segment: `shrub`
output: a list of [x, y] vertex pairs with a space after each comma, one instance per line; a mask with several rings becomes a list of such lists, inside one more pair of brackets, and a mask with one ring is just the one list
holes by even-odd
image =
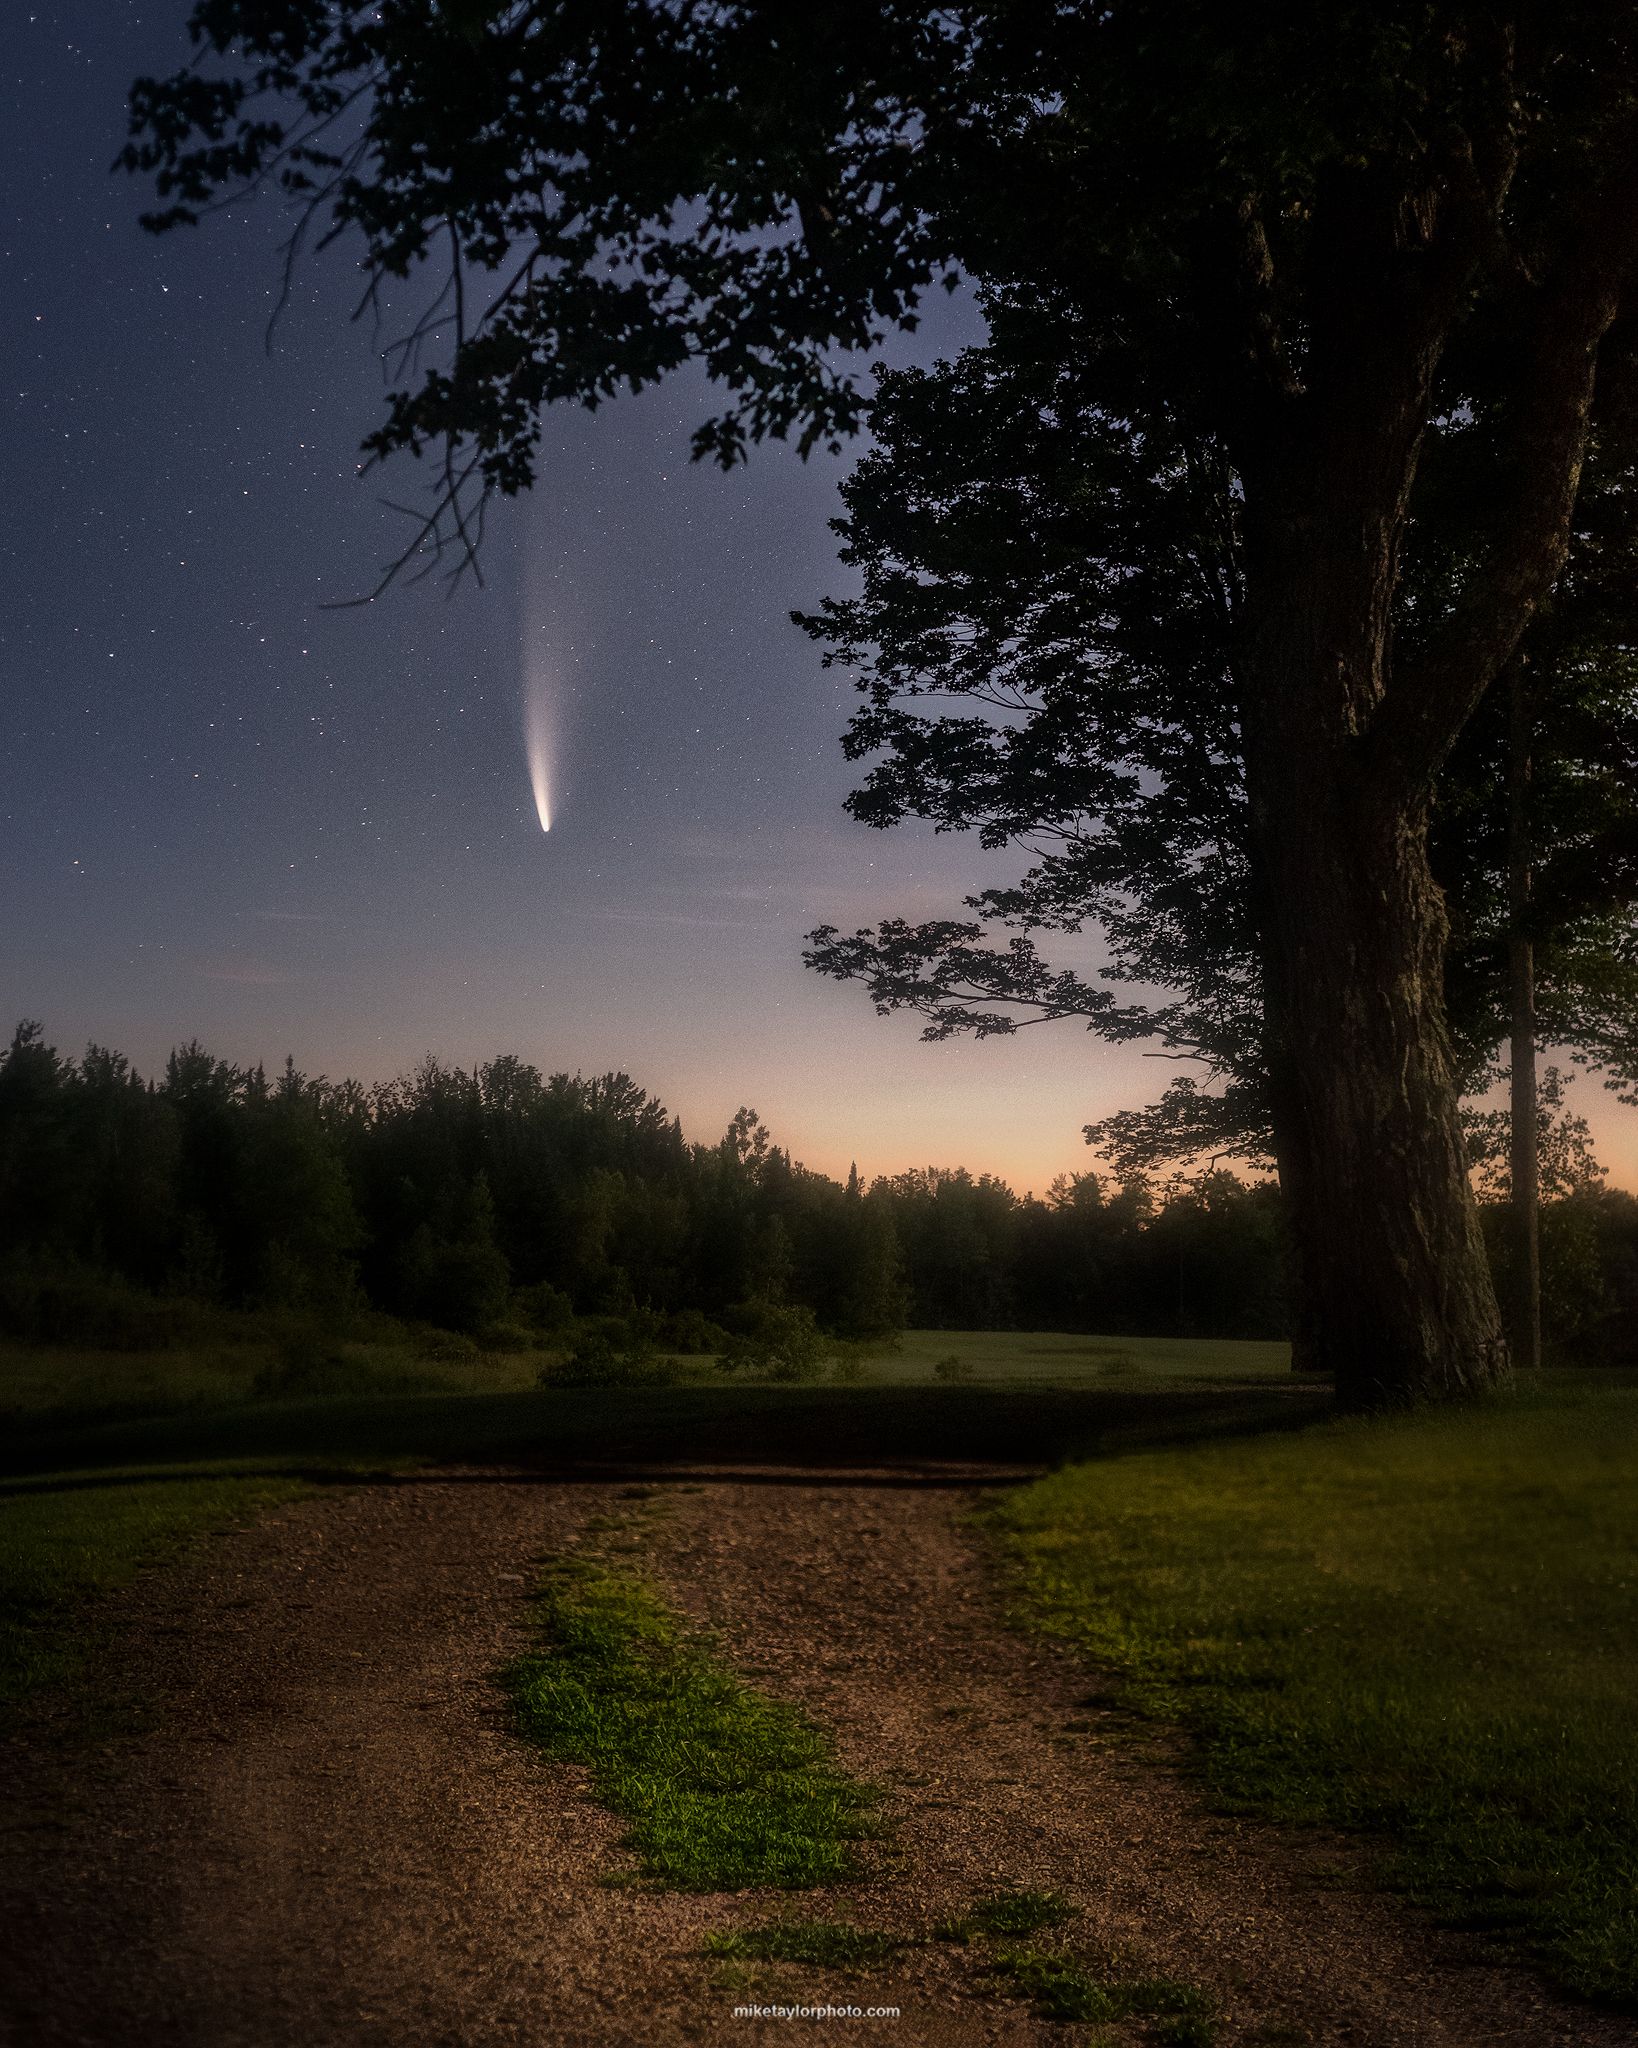
[[936, 1378], [942, 1382], [951, 1383], [962, 1383], [971, 1381], [974, 1375], [972, 1363], [953, 1352], [944, 1355], [934, 1362], [933, 1371]]
[[120, 1280], [75, 1267], [39, 1272], [11, 1269], [0, 1274], [0, 1334], [26, 1343], [129, 1352], [157, 1351], [185, 1345], [212, 1331], [212, 1311], [194, 1300], [152, 1297]]
[[344, 1349], [321, 1323], [292, 1322], [279, 1331], [273, 1359], [258, 1369], [251, 1382], [251, 1398], [265, 1400], [336, 1399], [434, 1391], [442, 1385], [438, 1377], [405, 1362], [376, 1362]]
[[765, 1376], [773, 1381], [790, 1382], [814, 1379], [821, 1373], [826, 1347], [817, 1330], [812, 1311], [803, 1306], [788, 1306], [755, 1299], [737, 1305], [727, 1313], [731, 1337], [720, 1358], [725, 1370]]
[[676, 1364], [659, 1354], [643, 1330], [633, 1331], [627, 1319], [611, 1317], [585, 1320], [578, 1326], [567, 1356], [542, 1367], [536, 1378], [541, 1387], [604, 1387], [669, 1385], [682, 1376]]
[[428, 1326], [415, 1331], [415, 1352], [421, 1358], [432, 1362], [463, 1364], [474, 1362], [479, 1355], [479, 1347], [473, 1338], [457, 1331]]
[[731, 1342], [728, 1330], [696, 1309], [679, 1310], [663, 1319], [659, 1341], [667, 1351], [689, 1356], [721, 1355]]
[[517, 1320], [540, 1332], [553, 1333], [566, 1329], [574, 1320], [573, 1304], [569, 1296], [549, 1283], [543, 1282], [516, 1290], [513, 1297], [513, 1314]]
[[484, 1326], [476, 1333], [475, 1350], [488, 1353], [513, 1353], [535, 1349], [537, 1344], [536, 1332], [524, 1325], [506, 1322], [496, 1322]]

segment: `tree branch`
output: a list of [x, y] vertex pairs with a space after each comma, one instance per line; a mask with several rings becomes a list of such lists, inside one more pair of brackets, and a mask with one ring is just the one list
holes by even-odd
[[1429, 788], [1466, 724], [1554, 585], [1567, 556], [1588, 435], [1600, 341], [1615, 319], [1638, 253], [1638, 130], [1624, 134], [1611, 174], [1594, 191], [1563, 258], [1541, 287], [1535, 317], [1536, 339], [1517, 380], [1520, 395], [1505, 442], [1512, 482], [1493, 525], [1499, 537], [1453, 609], [1442, 631], [1420, 658], [1399, 669], [1361, 740], [1366, 779], [1403, 795]]

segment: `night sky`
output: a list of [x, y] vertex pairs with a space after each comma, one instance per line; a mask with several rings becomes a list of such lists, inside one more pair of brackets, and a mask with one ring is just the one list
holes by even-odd
[[[839, 754], [852, 691], [787, 616], [847, 587], [827, 525], [846, 463], [766, 448], [730, 477], [689, 464], [687, 440], [708, 399], [691, 378], [598, 412], [550, 415], [537, 489], [493, 519], [483, 589], [400, 588], [362, 610], [322, 609], [370, 588], [404, 535], [377, 495], [411, 496], [412, 464], [360, 482], [353, 451], [381, 414], [382, 374], [370, 326], [346, 324], [359, 284], [345, 250], [308, 264], [267, 349], [284, 219], [272, 203], [158, 241], [137, 230], [143, 189], [107, 170], [124, 137], [124, 90], [135, 73], [175, 68], [187, 0], [15, 11], [6, 39], [0, 149], [5, 287], [0, 303], [7, 478], [0, 664], [7, 743], [0, 758], [0, 1024], [33, 1015], [67, 1051], [95, 1038], [153, 1070], [175, 1042], [196, 1036], [222, 1056], [384, 1079], [431, 1051], [463, 1064], [513, 1050], [547, 1070], [626, 1068], [708, 1141], [748, 1102], [801, 1160], [833, 1173], [961, 1163], [1034, 1187], [1090, 1161], [1079, 1130], [1089, 1117], [1152, 1098], [1172, 1070], [1059, 1025], [984, 1044], [922, 1045], [913, 1018], [877, 1019], [862, 995], [801, 968], [802, 935], [815, 923], [948, 913], [1005, 870], [969, 838], [865, 830], [840, 810], [854, 774]], [[541, 834], [525, 760], [522, 701], [530, 681], [550, 706], [553, 831]], [[1582, 1085], [1614, 1178], [1638, 1180], [1638, 1117]], [[932, 310], [919, 350], [951, 350], [976, 330], [962, 304]]]

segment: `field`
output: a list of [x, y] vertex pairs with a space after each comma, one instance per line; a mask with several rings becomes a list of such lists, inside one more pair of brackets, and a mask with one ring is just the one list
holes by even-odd
[[887, 1352], [847, 1355], [817, 1384], [713, 1382], [709, 1362], [688, 1362], [689, 1384], [542, 1389], [538, 1353], [432, 1358], [400, 1338], [302, 1349], [286, 1335], [167, 1355], [11, 1353], [0, 1368], [13, 1425], [0, 1484], [0, 1705], [28, 1714], [30, 1698], [77, 1702], [80, 1732], [103, 1732], [139, 1711], [104, 1652], [117, 1632], [122, 1585], [276, 1502], [348, 1489], [397, 1489], [453, 1460], [498, 1462], [677, 1498], [776, 1466], [826, 1489], [846, 1470], [935, 1474], [951, 1464], [988, 1490], [981, 1520], [1022, 1622], [1068, 1643], [1096, 1675], [1115, 1741], [1156, 1719], [1192, 1733], [1194, 1768], [1218, 1808], [1340, 1828], [1363, 1846], [1368, 1871], [1451, 1923], [1509, 1943], [1583, 1998], [1638, 2010], [1638, 1740], [1629, 1706], [1638, 1685], [1638, 1384], [1613, 1376], [1562, 1376], [1477, 1412], [1343, 1423], [1325, 1419], [1322, 1391], [1292, 1380], [1283, 1346], [922, 1330]]

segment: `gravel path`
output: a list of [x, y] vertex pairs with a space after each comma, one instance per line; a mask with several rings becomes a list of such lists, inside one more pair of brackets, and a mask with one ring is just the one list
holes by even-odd
[[679, 1603], [717, 1630], [735, 1659], [835, 1729], [848, 1765], [888, 1787], [893, 1834], [846, 1893], [792, 1900], [653, 1895], [601, 1882], [622, 1868], [618, 1824], [589, 1799], [577, 1773], [545, 1764], [511, 1733], [491, 1673], [523, 1643], [524, 1602], [534, 1561], [581, 1540], [587, 1519], [627, 1507], [621, 1482], [473, 1470], [324, 1496], [282, 1510], [139, 1590], [123, 1637], [133, 1679], [160, 1698], [157, 1732], [109, 1750], [92, 1769], [38, 1741], [0, 1760], [20, 1792], [0, 1841], [0, 2038], [21, 2048], [164, 2042], [183, 2048], [502, 2048], [790, 2040], [794, 2023], [735, 2018], [745, 1999], [902, 2006], [898, 2023], [833, 2021], [823, 2031], [917, 2043], [1080, 2044], [1086, 2030], [1052, 2026], [986, 1984], [978, 1951], [918, 1946], [900, 1963], [855, 1976], [767, 1966], [731, 1984], [698, 1952], [702, 1934], [790, 1907], [911, 1934], [1005, 1882], [1061, 1890], [1082, 1911], [1068, 1938], [1131, 1943], [1159, 1970], [1212, 1986], [1231, 2017], [1222, 2038], [1401, 2048], [1417, 2044], [1636, 2044], [1638, 2028], [1574, 2010], [1379, 1902], [1316, 1879], [1333, 1846], [1207, 1815], [1165, 1764], [1141, 1759], [1068, 1659], [1006, 1631], [965, 1523], [973, 1475], [959, 1470], [749, 1474], [666, 1488], [647, 1539], [649, 1561]]

